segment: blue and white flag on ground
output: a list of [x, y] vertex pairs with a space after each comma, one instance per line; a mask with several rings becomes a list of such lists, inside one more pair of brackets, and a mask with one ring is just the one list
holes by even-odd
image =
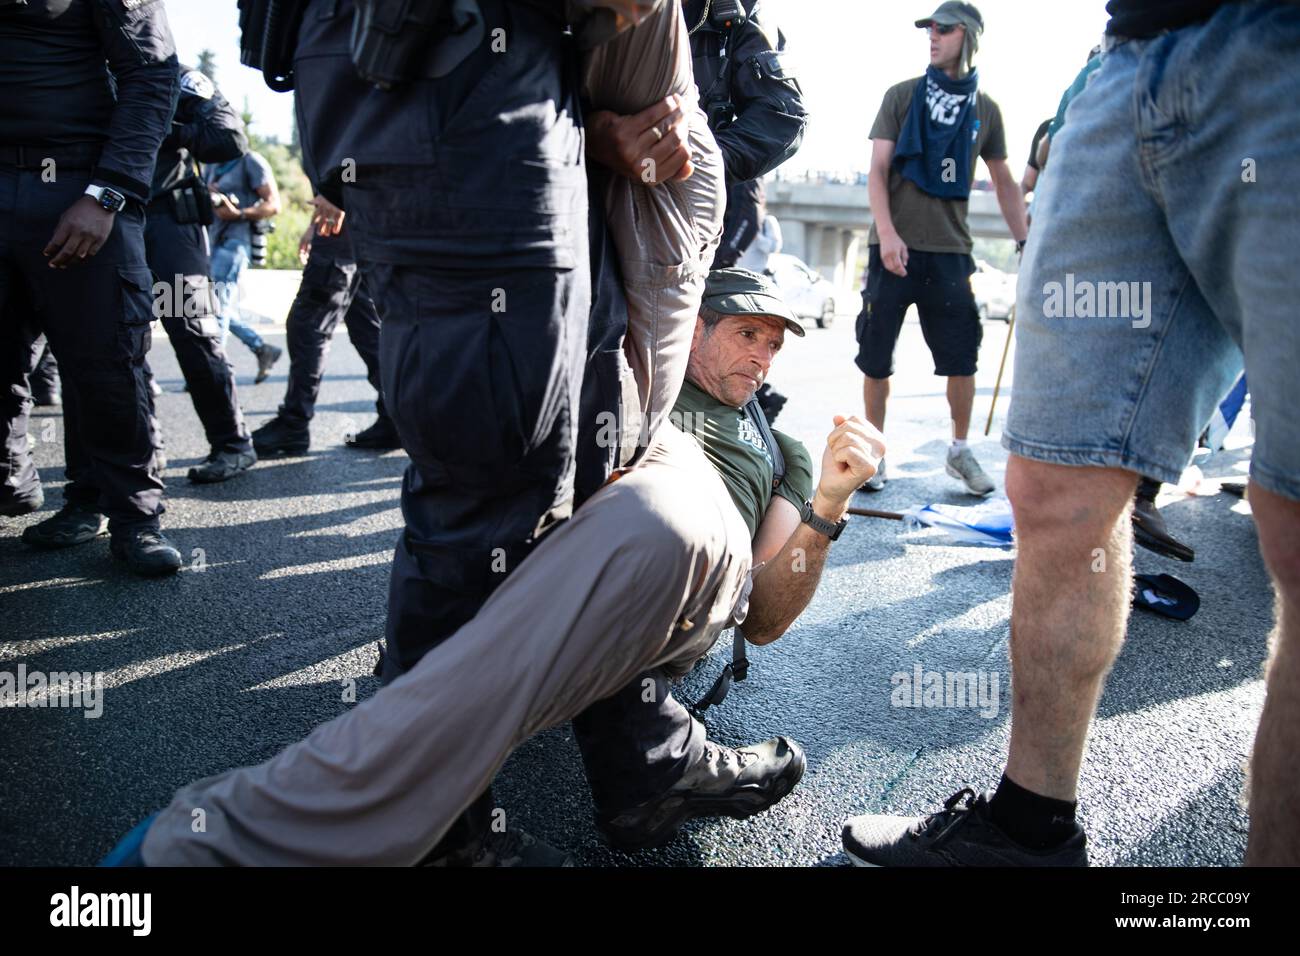
[[939, 503], [910, 509], [904, 512], [904, 523], [909, 531], [925, 526], [939, 528], [959, 542], [1004, 547], [1012, 545], [1013, 520], [1011, 507], [1007, 497], [999, 496], [974, 506], [963, 506]]
[[1214, 451], [1221, 450], [1243, 406], [1247, 393], [1247, 383], [1244, 371], [1227, 395], [1217, 406], [1207, 427], [1207, 439], [1209, 447]]

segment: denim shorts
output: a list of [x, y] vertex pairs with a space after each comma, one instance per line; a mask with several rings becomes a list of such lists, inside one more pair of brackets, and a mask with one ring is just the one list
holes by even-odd
[[1268, 491], [1300, 500], [1300, 195], [1294, 173], [1300, 152], [1300, 73], [1291, 68], [1300, 54], [1300, 6], [1274, 2], [1227, 3], [1208, 21], [1151, 38], [1118, 42], [1070, 106], [1040, 183], [1035, 219], [1020, 271], [1014, 387], [1003, 443], [1015, 455], [1051, 463], [1122, 468], [1164, 481], [1177, 481], [1214, 409], [1245, 364], [1256, 432], [1250, 476]]

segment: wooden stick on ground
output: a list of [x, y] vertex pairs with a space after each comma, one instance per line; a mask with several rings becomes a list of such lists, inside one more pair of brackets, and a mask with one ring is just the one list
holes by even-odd
[[883, 518], [897, 520], [901, 520], [905, 517], [902, 513], [865, 508], [849, 507], [846, 513], [859, 516]]
[[990, 432], [997, 400], [1013, 333], [1015, 321], [1015, 308], [1013, 304], [1008, 323], [1007, 336], [991, 403], [989, 415], [984, 433], [987, 437]]

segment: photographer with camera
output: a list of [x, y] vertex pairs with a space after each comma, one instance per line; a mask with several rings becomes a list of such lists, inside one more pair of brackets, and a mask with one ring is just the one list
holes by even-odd
[[215, 221], [211, 229], [212, 275], [216, 284], [223, 345], [228, 330], [233, 332], [257, 357], [258, 369], [254, 382], [259, 384], [268, 377], [270, 369], [282, 355], [282, 350], [263, 341], [256, 331], [242, 321], [238, 305], [238, 291], [244, 270], [255, 261], [256, 247], [261, 246], [264, 260], [265, 236], [272, 228], [269, 220], [280, 212], [281, 205], [274, 175], [267, 159], [251, 150], [239, 158], [205, 170], [205, 180], [211, 195]]

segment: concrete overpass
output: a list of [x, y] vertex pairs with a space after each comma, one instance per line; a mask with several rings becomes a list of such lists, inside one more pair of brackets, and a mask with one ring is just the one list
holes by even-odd
[[[872, 221], [867, 185], [823, 182], [795, 182], [769, 180], [766, 185], [768, 211], [779, 220], [783, 236], [783, 252], [797, 256], [841, 288], [856, 289], [860, 283], [856, 265], [861, 244], [865, 243]], [[974, 237], [1011, 239], [993, 192], [972, 191], [969, 203], [969, 226]]]

